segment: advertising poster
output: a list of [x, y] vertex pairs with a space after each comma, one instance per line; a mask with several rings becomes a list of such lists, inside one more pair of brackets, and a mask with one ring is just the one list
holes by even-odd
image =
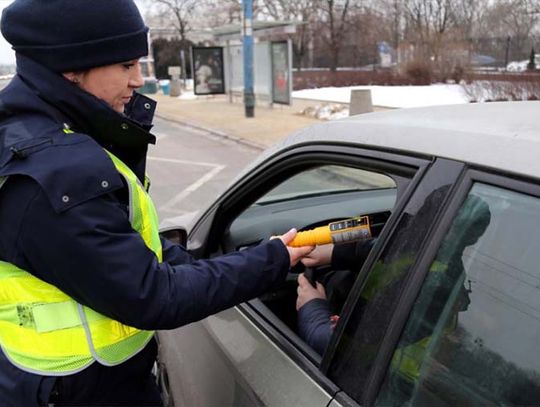
[[225, 90], [223, 58], [223, 47], [192, 47], [192, 55], [194, 78], [194, 93], [197, 95], [224, 94]]
[[387, 42], [383, 41], [378, 43], [378, 50], [380, 61], [380, 65], [382, 68], [386, 68], [391, 67], [392, 63], [392, 53], [391, 48]]
[[290, 104], [290, 79], [288, 42], [272, 42], [271, 45], [272, 71], [272, 101], [275, 103], [286, 104]]

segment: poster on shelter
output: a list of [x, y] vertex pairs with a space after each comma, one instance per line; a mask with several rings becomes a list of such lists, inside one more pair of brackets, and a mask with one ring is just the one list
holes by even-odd
[[271, 45], [272, 69], [272, 101], [275, 103], [290, 104], [291, 100], [290, 93], [291, 85], [290, 87], [291, 73], [289, 67], [289, 49], [287, 42], [272, 42]]
[[192, 55], [194, 78], [194, 93], [197, 95], [224, 94], [225, 90], [224, 80], [223, 51], [223, 47], [192, 47]]

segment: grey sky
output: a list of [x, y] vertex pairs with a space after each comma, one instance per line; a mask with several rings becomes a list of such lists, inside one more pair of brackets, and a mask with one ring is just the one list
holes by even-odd
[[[1, 35], [0, 38], [0, 64], [15, 64], [15, 58], [14, 53], [9, 44], [5, 40]], [[0, 12], [4, 8], [8, 6], [13, 0], [0, 0]], [[143, 15], [146, 8], [143, 4], [141, 0], [135, 0], [141, 11]]]
[[[11, 47], [5, 40], [1, 35], [0, 38], [0, 64], [15, 64], [15, 58], [14, 53], [11, 49]], [[11, 3], [11, 0], [0, 0], [0, 10], [1, 10]]]

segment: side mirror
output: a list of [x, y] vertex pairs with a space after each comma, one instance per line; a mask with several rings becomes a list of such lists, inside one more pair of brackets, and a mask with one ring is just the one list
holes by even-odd
[[173, 227], [174, 228], [167, 229], [167, 228], [160, 231], [160, 234], [165, 238], [173, 243], [181, 245], [185, 247], [187, 243], [188, 237], [187, 230], [183, 228]]

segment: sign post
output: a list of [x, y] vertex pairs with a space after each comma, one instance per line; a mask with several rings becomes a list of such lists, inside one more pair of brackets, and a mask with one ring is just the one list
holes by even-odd
[[252, 0], [242, 0], [243, 8], [243, 34], [244, 78], [244, 93], [245, 115], [248, 119], [254, 117], [254, 110], [255, 100], [253, 84], [253, 38], [252, 15]]

